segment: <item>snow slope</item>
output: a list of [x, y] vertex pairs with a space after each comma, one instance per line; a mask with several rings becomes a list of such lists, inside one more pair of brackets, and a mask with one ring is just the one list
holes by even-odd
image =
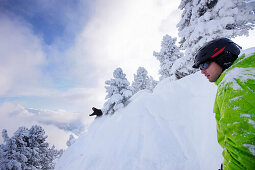
[[131, 103], [126, 107], [118, 111], [113, 116], [104, 116], [95, 120], [89, 128], [87, 133], [83, 134], [73, 145], [66, 150], [58, 162], [55, 169], [60, 170], [145, 170], [167, 170], [171, 169], [176, 170], [194, 169], [199, 170], [210, 169], [214, 170], [219, 168], [222, 160], [221, 153], [221, 149], [216, 140], [216, 125], [213, 112], [212, 111], [217, 88], [213, 83], [209, 83], [199, 72], [177, 81], [171, 82], [167, 79], [160, 82], [152, 93], [145, 91], [140, 91], [131, 98]]

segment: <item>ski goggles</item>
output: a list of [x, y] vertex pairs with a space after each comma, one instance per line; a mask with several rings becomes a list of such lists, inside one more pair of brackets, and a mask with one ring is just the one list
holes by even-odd
[[200, 70], [206, 70], [209, 66], [211, 62], [206, 62], [199, 65]]

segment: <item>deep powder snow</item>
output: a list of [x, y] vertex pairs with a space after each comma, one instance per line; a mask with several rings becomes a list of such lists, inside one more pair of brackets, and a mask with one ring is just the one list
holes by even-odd
[[221, 149], [217, 142], [216, 131], [216, 125], [214, 117], [213, 108], [214, 101], [217, 88], [213, 83], [209, 83], [199, 72], [177, 81], [171, 82], [166, 78], [158, 84], [153, 93], [146, 91], [141, 91], [134, 95], [130, 100], [130, 104], [126, 107], [117, 111], [114, 115], [104, 116], [94, 120], [86, 133], [80, 136], [76, 142], [66, 150], [61, 158], [58, 162], [55, 169], [60, 170], [71, 170], [73, 169], [86, 170], [154, 170], [158, 169], [163, 170], [173, 169], [176, 170], [194, 169], [199, 170], [210, 169], [214, 170], [219, 168], [222, 160]]

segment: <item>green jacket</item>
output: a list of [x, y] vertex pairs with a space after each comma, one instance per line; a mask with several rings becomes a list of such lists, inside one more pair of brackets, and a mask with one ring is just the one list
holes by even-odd
[[219, 144], [223, 147], [223, 152], [222, 154], [224, 158], [223, 169], [227, 170], [231, 169], [232, 170], [244, 169], [255, 170], [255, 54], [248, 57], [242, 56], [237, 59], [230, 68], [223, 72], [222, 74], [215, 83], [218, 87], [218, 89], [215, 100], [214, 111], [217, 124], [217, 136]]

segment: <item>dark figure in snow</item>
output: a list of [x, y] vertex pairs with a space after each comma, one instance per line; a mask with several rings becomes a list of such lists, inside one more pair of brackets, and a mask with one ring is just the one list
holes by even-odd
[[98, 109], [94, 107], [92, 108], [93, 112], [93, 113], [88, 116], [92, 116], [96, 115], [98, 117], [102, 116], [103, 114], [101, 110], [102, 109]]
[[232, 41], [226, 38], [220, 38], [209, 42], [199, 49], [196, 55], [193, 67], [196, 68], [200, 68], [202, 74], [204, 74], [210, 82], [214, 82], [219, 87], [215, 98], [214, 111], [217, 124], [217, 134], [218, 142], [223, 148], [223, 152], [222, 154], [224, 158], [223, 167], [224, 170], [239, 170], [244, 169], [255, 170], [255, 53], [248, 56], [243, 55], [239, 57], [241, 47], [236, 44]]

